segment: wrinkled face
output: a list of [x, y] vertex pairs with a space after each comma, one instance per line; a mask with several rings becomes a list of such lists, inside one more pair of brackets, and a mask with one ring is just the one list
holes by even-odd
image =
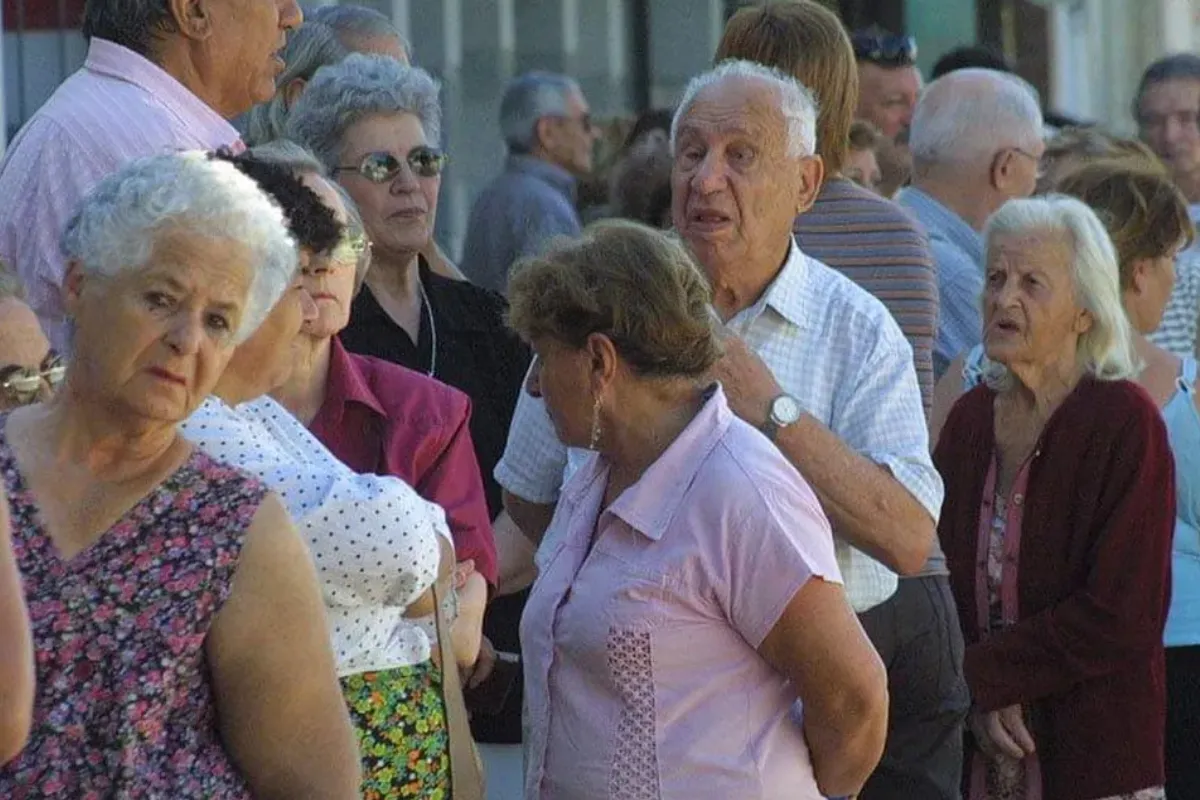
[[590, 360], [586, 350], [573, 348], [549, 338], [542, 338], [531, 342], [535, 357], [526, 385], [527, 391], [535, 397], [542, 397], [559, 439], [569, 447], [587, 447], [591, 439], [593, 400], [589, 390], [591, 377], [589, 368]]
[[915, 66], [886, 67], [868, 62], [859, 62], [858, 67], [860, 83], [859, 101], [856, 116], [872, 123], [887, 137], [893, 140], [910, 126], [912, 118], [921, 90], [921, 75]]
[[201, 236], [182, 228], [166, 229], [157, 236], [148, 264], [142, 269], [123, 271], [112, 277], [84, 276], [77, 265], [70, 268], [64, 292], [69, 313], [75, 320], [74, 356], [68, 381], [95, 401], [138, 418], [174, 424], [186, 418], [211, 391], [233, 354], [235, 336], [243, 316], [254, 270], [251, 251], [239, 241]]
[[738, 268], [738, 264], [757, 263], [766, 253], [779, 252], [790, 239], [795, 215], [808, 208], [819, 187], [821, 168], [819, 159], [789, 155], [789, 131], [775, 87], [756, 79], [730, 78], [705, 88], [697, 96], [677, 125], [672, 181], [672, 216], [675, 228], [711, 277]]
[[205, 80], [212, 84], [213, 97], [208, 99], [215, 104], [215, 110], [228, 119], [249, 111], [255, 105], [269, 101], [275, 95], [277, 78], [286, 66], [278, 54], [286, 43], [286, 32], [299, 26], [304, 18], [296, 0], [201, 0], [202, 5], [209, 13], [210, 27], [204, 43], [202, 67], [209, 77]]
[[[326, 338], [337, 334], [348, 325], [355, 286], [355, 272], [360, 252], [346, 238], [332, 253], [310, 255], [301, 269], [302, 284], [315, 303], [316, 313], [313, 319], [306, 321], [302, 333], [315, 338]], [[346, 209], [340, 196], [327, 180], [315, 174], [305, 174], [301, 181], [319, 196], [324, 204], [333, 211], [339, 223], [346, 224]]]
[[290, 379], [299, 360], [301, 345], [299, 335], [304, 324], [317, 317], [317, 308], [302, 283], [302, 271], [311, 254], [305, 249], [301, 249], [301, 269], [294, 280], [255, 332], [237, 348], [227, 368], [229, 374], [237, 376], [241, 383], [258, 390], [254, 397], [265, 395], [285, 385]]
[[1072, 274], [1072, 247], [1066, 235], [1061, 233], [1035, 232], [1021, 235], [1000, 235], [993, 237], [987, 255], [983, 301], [984, 347], [989, 359], [1010, 366], [1017, 364], [1052, 365], [1058, 363], [1073, 364], [1079, 338], [1091, 327], [1091, 315], [1080, 306]]
[[577, 89], [568, 94], [566, 115], [559, 117], [550, 117], [539, 121], [539, 129], [542, 133], [541, 143], [550, 161], [578, 176], [585, 176], [591, 173], [593, 165], [593, 153], [600, 131], [591, 121], [590, 110], [585, 98]]
[[843, 168], [843, 173], [845, 177], [874, 192], [878, 192], [882, 176], [875, 152], [869, 149], [855, 149], [851, 148]]
[[[410, 154], [419, 148], [432, 148], [418, 116], [408, 113], [367, 116], [349, 128], [343, 141], [340, 168], [336, 177], [357, 205], [375, 252], [398, 260], [412, 257], [428, 244], [433, 232], [441, 180], [440, 174], [428, 176], [418, 175], [408, 162]], [[376, 184], [356, 170], [365, 157], [374, 153], [391, 154], [401, 167], [393, 178]]]
[[56, 359], [34, 313], [26, 303], [13, 297], [0, 300], [0, 411], [45, 399], [51, 394], [56, 379], [61, 380], [62, 368], [53, 368]]
[[1200, 168], [1200, 127], [1197, 122], [1200, 117], [1200, 81], [1188, 79], [1166, 81], [1147, 87], [1140, 102], [1139, 126], [1141, 137], [1176, 176], [1192, 175]]

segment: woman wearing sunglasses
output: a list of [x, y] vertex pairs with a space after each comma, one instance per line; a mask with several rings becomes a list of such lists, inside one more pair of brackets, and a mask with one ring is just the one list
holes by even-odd
[[[287, 126], [288, 137], [311, 149], [358, 206], [372, 249], [372, 266], [352, 306], [350, 322], [339, 338], [349, 352], [383, 359], [439, 379], [466, 394], [472, 403], [470, 429], [492, 522], [502, 511], [501, 491], [492, 473], [506, 445], [507, 433], [530, 358], [529, 350], [505, 325], [506, 302], [500, 294], [433, 274], [420, 255], [432, 238], [442, 173], [448, 158], [439, 148], [441, 119], [437, 82], [427, 73], [384, 57], [352, 54], [338, 64], [320, 69], [294, 107]], [[517, 630], [522, 594], [492, 601], [483, 632], [500, 651], [519, 652]], [[482, 741], [518, 743], [520, 734], [520, 693], [514, 689], [498, 714], [477, 714], [472, 724]], [[471, 680], [482, 680], [485, 666]], [[485, 645], [484, 665], [490, 655]]]

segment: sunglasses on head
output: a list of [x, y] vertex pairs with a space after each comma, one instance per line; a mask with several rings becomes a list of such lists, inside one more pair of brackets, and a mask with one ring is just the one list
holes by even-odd
[[66, 361], [52, 350], [46, 357], [39, 368], [32, 368], [13, 365], [0, 369], [0, 395], [7, 406], [28, 405], [36, 400], [44, 382], [53, 390], [57, 389], [64, 379], [66, 371]]
[[856, 59], [887, 66], [906, 66], [914, 64], [918, 53], [917, 43], [914, 37], [868, 32], [853, 33], [852, 40]]
[[403, 162], [391, 153], [383, 152], [375, 152], [366, 154], [357, 165], [339, 166], [334, 169], [335, 173], [343, 171], [355, 171], [369, 181], [379, 184], [392, 181], [400, 172], [405, 162], [417, 177], [431, 178], [440, 175], [448, 160], [448, 156], [436, 148], [421, 146], [413, 149], [408, 153]]
[[330, 262], [336, 266], [344, 266], [357, 267], [364, 255], [369, 253], [371, 248], [370, 242], [364, 234], [347, 232], [341, 239], [329, 255]]

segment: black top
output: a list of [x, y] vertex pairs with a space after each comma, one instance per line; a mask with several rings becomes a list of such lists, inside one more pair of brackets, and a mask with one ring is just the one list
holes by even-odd
[[[466, 393], [473, 403], [469, 429], [482, 474], [489, 510], [493, 519], [502, 511], [501, 490], [492, 473], [503, 454], [516, 405], [531, 358], [530, 350], [504, 323], [507, 304], [501, 295], [466, 282], [449, 279], [432, 273], [422, 258], [418, 273], [430, 303], [437, 344], [434, 377]], [[430, 372], [433, 337], [426, 313], [423, 309], [417, 343], [413, 342], [405, 330], [393, 321], [375, 299], [369, 287], [365, 287], [353, 302], [350, 323], [341, 334], [341, 342], [350, 352], [377, 357], [426, 374]]]

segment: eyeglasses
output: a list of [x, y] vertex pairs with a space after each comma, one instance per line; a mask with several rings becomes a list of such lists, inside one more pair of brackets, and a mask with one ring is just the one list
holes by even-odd
[[852, 34], [852, 42], [856, 59], [887, 66], [909, 66], [915, 63], [918, 53], [915, 37], [865, 31]]
[[1012, 147], [1008, 149], [1035, 162], [1036, 176], [1039, 180], [1044, 176], [1046, 171], [1043, 159], [1019, 147]]
[[7, 407], [29, 405], [38, 398], [44, 382], [52, 390], [56, 390], [65, 377], [67, 367], [64, 359], [52, 350], [46, 357], [39, 368], [31, 368], [13, 365], [0, 369], [0, 399]]
[[364, 256], [369, 256], [371, 249], [370, 241], [361, 233], [353, 233], [347, 232], [329, 255], [330, 266], [348, 266], [356, 268]]
[[[390, 153], [384, 152], [373, 152], [365, 155], [357, 166], [336, 166], [332, 172], [354, 171], [372, 183], [381, 184], [394, 180], [401, 170], [403, 165], [400, 159]], [[431, 178], [440, 175], [449, 159], [447, 155], [439, 150], [431, 147], [420, 146], [412, 149], [403, 160], [417, 177]]]

